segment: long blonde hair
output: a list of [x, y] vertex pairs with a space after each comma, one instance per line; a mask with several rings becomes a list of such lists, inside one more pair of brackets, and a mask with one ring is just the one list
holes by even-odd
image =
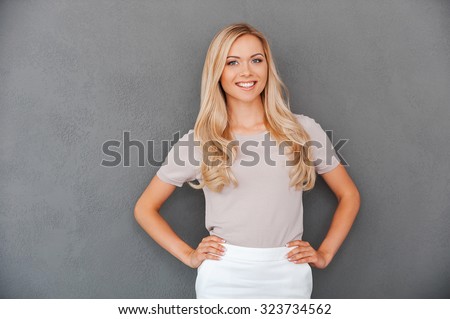
[[[294, 164], [289, 172], [290, 182], [290, 187], [294, 186], [296, 190], [309, 190], [313, 188], [316, 180], [316, 173], [311, 161], [311, 148], [306, 146], [310, 137], [290, 110], [288, 90], [278, 74], [267, 39], [262, 33], [247, 23], [234, 23], [217, 32], [210, 44], [206, 56], [202, 74], [200, 110], [194, 128], [194, 139], [199, 141], [203, 150], [208, 149], [208, 158], [203, 157], [200, 168], [202, 176], [201, 184], [188, 183], [192, 188], [199, 189], [205, 186], [215, 192], [221, 192], [224, 186], [229, 186], [231, 181], [237, 187], [238, 182], [231, 170], [230, 164], [234, 162], [238, 150], [238, 146], [230, 146], [233, 139], [230, 129], [225, 94], [219, 82], [226, 62], [227, 55], [236, 38], [249, 33], [259, 38], [262, 44], [268, 65], [268, 76], [265, 88], [261, 94], [265, 114], [264, 122], [270, 134], [278, 144], [286, 140], [288, 146], [284, 148]], [[208, 165], [206, 161], [219, 161], [220, 165]]]

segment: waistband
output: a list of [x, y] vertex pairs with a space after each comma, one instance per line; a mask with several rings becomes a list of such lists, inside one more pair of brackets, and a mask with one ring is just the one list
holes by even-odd
[[259, 248], [247, 247], [234, 245], [227, 243], [221, 243], [226, 249], [225, 254], [220, 258], [225, 259], [237, 259], [251, 261], [273, 261], [287, 259], [285, 255], [291, 250], [296, 247], [287, 247], [283, 246], [281, 247]]

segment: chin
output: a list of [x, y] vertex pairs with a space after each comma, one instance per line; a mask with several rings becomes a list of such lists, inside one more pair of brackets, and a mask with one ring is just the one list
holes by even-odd
[[233, 98], [238, 101], [245, 102], [252, 102], [257, 99], [260, 98], [260, 95], [254, 95], [256, 96], [248, 97], [240, 97], [234, 96]]

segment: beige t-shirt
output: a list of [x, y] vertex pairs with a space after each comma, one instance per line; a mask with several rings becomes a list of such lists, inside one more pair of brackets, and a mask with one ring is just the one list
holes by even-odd
[[[291, 166], [287, 163], [288, 159], [277, 147], [269, 132], [264, 132], [251, 135], [234, 134], [239, 144], [239, 151], [236, 160], [232, 165], [231, 169], [240, 184], [236, 187], [232, 184], [223, 188], [221, 193], [212, 192], [207, 186], [203, 188], [206, 206], [205, 215], [205, 225], [210, 234], [226, 239], [229, 244], [250, 247], [281, 247], [291, 240], [302, 239], [303, 231], [303, 218], [302, 191], [289, 186], [290, 179], [288, 175]], [[181, 187], [185, 181], [201, 180], [200, 165], [202, 158], [202, 152], [198, 142], [194, 141], [192, 128], [172, 147], [163, 163], [156, 174], [163, 181]], [[314, 166], [317, 174], [323, 174], [336, 168], [340, 162], [330, 141], [324, 130], [313, 118], [300, 114], [294, 114], [299, 122], [310, 135], [312, 144]]]

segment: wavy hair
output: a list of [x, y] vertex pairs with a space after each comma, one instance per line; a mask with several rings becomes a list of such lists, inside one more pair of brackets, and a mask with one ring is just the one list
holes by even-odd
[[194, 128], [194, 139], [200, 142], [201, 149], [208, 151], [203, 153], [203, 159], [200, 167], [202, 178], [199, 184], [188, 182], [190, 186], [196, 189], [200, 189], [206, 186], [214, 192], [221, 192], [224, 186], [232, 184], [238, 187], [238, 182], [230, 167], [236, 158], [238, 146], [232, 143], [234, 139], [230, 129], [226, 101], [226, 96], [220, 83], [221, 75], [225, 66], [227, 54], [235, 40], [242, 35], [249, 34], [256, 36], [261, 41], [268, 66], [268, 76], [266, 85], [260, 96], [264, 107], [264, 122], [271, 136], [276, 140], [277, 146], [283, 143], [286, 157], [294, 163], [289, 172], [290, 182], [289, 186], [306, 191], [314, 187], [316, 176], [314, 167], [309, 159], [312, 155], [307, 143], [310, 137], [290, 110], [288, 90], [278, 74], [269, 45], [268, 41], [262, 33], [247, 23], [236, 23], [227, 26], [218, 32], [213, 38], [207, 51], [202, 74], [200, 110]]

